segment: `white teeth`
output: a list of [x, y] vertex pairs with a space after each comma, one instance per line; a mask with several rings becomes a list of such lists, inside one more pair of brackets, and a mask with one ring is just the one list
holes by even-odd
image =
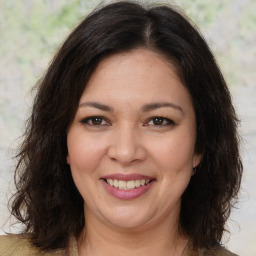
[[119, 181], [115, 179], [113, 185], [111, 186], [119, 187]]
[[134, 180], [130, 180], [132, 181], [128, 181], [126, 184], [128, 189], [134, 189], [136, 187], [135, 184]]
[[126, 187], [127, 183], [126, 181], [119, 180], [119, 188], [121, 189], [125, 189], [127, 186]]
[[147, 184], [151, 181], [149, 180], [143, 180], [145, 179], [139, 180], [134, 180], [126, 181], [114, 179], [107, 179], [107, 183], [112, 186], [113, 186], [122, 190], [131, 190]]
[[135, 185], [136, 187], [140, 187], [140, 180], [135, 180]]

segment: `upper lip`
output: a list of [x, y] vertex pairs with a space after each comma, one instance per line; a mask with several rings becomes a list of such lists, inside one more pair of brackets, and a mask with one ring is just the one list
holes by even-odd
[[140, 174], [134, 174], [136, 173], [130, 174], [124, 174], [118, 173], [116, 174], [111, 174], [101, 177], [101, 179], [113, 179], [126, 181], [135, 180], [153, 180], [156, 178]]

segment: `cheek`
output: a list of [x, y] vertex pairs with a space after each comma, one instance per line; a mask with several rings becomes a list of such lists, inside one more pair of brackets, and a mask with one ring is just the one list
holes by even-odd
[[194, 145], [194, 138], [186, 133], [181, 133], [179, 134], [174, 134], [166, 137], [162, 140], [152, 140], [151, 149], [152, 147], [151, 153], [156, 161], [161, 165], [164, 170], [169, 169], [176, 170], [184, 168], [191, 170], [193, 165]]
[[91, 172], [96, 168], [105, 152], [105, 147], [103, 143], [94, 138], [94, 136], [82, 136], [78, 134], [70, 134], [68, 137], [67, 141], [68, 147], [68, 157], [69, 163], [71, 167], [71, 171], [86, 172]]

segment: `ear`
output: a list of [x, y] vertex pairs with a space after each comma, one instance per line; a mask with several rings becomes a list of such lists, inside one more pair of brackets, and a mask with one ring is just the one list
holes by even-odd
[[202, 158], [202, 154], [200, 154], [195, 152], [193, 158], [193, 168], [196, 168], [200, 163]]
[[67, 153], [66, 160], [67, 164], [71, 165], [70, 164], [70, 158], [68, 154]]

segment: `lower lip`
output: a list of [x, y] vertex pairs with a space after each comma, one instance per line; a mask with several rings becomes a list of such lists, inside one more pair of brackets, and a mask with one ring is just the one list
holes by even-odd
[[134, 199], [139, 197], [148, 191], [152, 185], [153, 185], [154, 181], [152, 181], [146, 185], [130, 190], [122, 190], [110, 185], [104, 180], [102, 180], [104, 186], [108, 193], [115, 197], [119, 199], [126, 199], [124, 200]]

